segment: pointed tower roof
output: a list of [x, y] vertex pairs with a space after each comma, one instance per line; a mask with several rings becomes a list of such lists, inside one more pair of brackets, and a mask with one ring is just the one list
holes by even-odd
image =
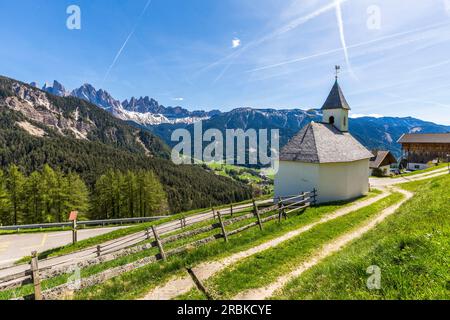
[[351, 110], [338, 83], [337, 78], [333, 87], [327, 99], [322, 108], [322, 110], [339, 109]]

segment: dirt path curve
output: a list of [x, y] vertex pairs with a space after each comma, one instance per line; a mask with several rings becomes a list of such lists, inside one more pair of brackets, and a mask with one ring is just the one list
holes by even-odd
[[[365, 200], [359, 201], [350, 206], [339, 209], [315, 222], [289, 232], [281, 236], [244, 251], [236, 253], [219, 261], [207, 262], [200, 264], [192, 269], [195, 274], [200, 281], [204, 281], [225, 268], [243, 259], [255, 254], [274, 247], [303, 233], [319, 225], [340, 217], [370, 205], [386, 197], [392, 193], [388, 190], [382, 189], [383, 193], [372, 198]], [[171, 279], [165, 284], [155, 288], [144, 297], [143, 300], [169, 300], [174, 298], [179, 295], [189, 292], [195, 285], [190, 275], [186, 272], [185, 276]]]
[[412, 176], [401, 176], [394, 178], [370, 178], [370, 184], [375, 188], [388, 186], [415, 181], [424, 180], [429, 179], [447, 174], [449, 174], [448, 168], [439, 169], [432, 171], [423, 173]]
[[404, 199], [396, 204], [385, 209], [375, 218], [365, 225], [349, 233], [343, 235], [322, 247], [312, 258], [300, 265], [297, 269], [290, 273], [279, 278], [274, 282], [266, 287], [249, 290], [241, 293], [234, 297], [234, 300], [262, 300], [271, 297], [277, 291], [281, 289], [290, 281], [300, 276], [304, 272], [318, 263], [325, 258], [342, 249], [345, 245], [358, 238], [373, 228], [398, 210], [400, 206], [413, 197], [413, 193], [403, 190], [404, 189], [393, 188], [395, 191], [400, 192], [405, 195]]

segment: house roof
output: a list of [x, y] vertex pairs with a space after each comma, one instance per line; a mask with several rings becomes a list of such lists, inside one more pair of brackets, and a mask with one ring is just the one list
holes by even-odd
[[362, 145], [348, 132], [340, 132], [337, 128], [330, 124], [312, 122], [306, 126], [283, 147], [280, 153], [280, 161], [294, 161], [310, 163], [333, 163], [350, 162], [372, 158], [373, 154]]
[[397, 159], [394, 157], [390, 151], [374, 151], [376, 152], [372, 152], [375, 156], [373, 157], [369, 163], [369, 165], [371, 169], [378, 168], [385, 165], [389, 165], [395, 163], [397, 163]]
[[322, 108], [322, 110], [338, 109], [342, 109], [351, 110], [338, 83], [337, 79], [335, 83], [333, 86], [327, 99]]
[[450, 143], [450, 133], [440, 133], [436, 134], [404, 134], [398, 141], [398, 143]]

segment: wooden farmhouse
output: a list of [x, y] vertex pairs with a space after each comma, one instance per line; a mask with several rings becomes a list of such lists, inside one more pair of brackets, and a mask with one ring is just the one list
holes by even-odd
[[386, 176], [390, 175], [391, 171], [391, 165], [396, 164], [397, 164], [397, 160], [393, 154], [389, 151], [384, 151], [374, 150], [376, 151], [372, 151], [372, 152], [374, 156], [370, 159], [369, 166], [371, 171], [371, 175], [376, 175], [377, 171], [382, 176]]
[[421, 170], [429, 167], [429, 163], [433, 161], [447, 161], [450, 157], [450, 133], [444, 133], [442, 134], [404, 134], [398, 141], [402, 146], [403, 154], [403, 158], [406, 159], [408, 163], [407, 168], [410, 170]]
[[284, 146], [280, 152], [279, 167], [275, 180], [275, 198], [297, 195], [301, 192], [312, 191], [315, 187], [318, 191], [318, 203], [352, 199], [367, 193], [369, 184], [369, 159], [374, 156], [349, 133], [349, 120], [348, 115], [350, 108], [336, 79], [335, 83], [322, 109], [323, 117], [321, 124], [313, 122], [307, 125]]

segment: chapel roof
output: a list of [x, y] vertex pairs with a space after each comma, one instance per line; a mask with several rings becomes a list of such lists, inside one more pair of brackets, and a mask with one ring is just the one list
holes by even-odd
[[337, 79], [336, 80], [329, 94], [329, 95], [322, 108], [322, 110], [339, 109], [351, 110], [339, 85]]
[[331, 163], [352, 162], [360, 160], [373, 158], [373, 154], [370, 152], [349, 133], [340, 131], [333, 124], [319, 123], [312, 122], [307, 125], [284, 146], [280, 153], [280, 161], [294, 161], [310, 163]]

